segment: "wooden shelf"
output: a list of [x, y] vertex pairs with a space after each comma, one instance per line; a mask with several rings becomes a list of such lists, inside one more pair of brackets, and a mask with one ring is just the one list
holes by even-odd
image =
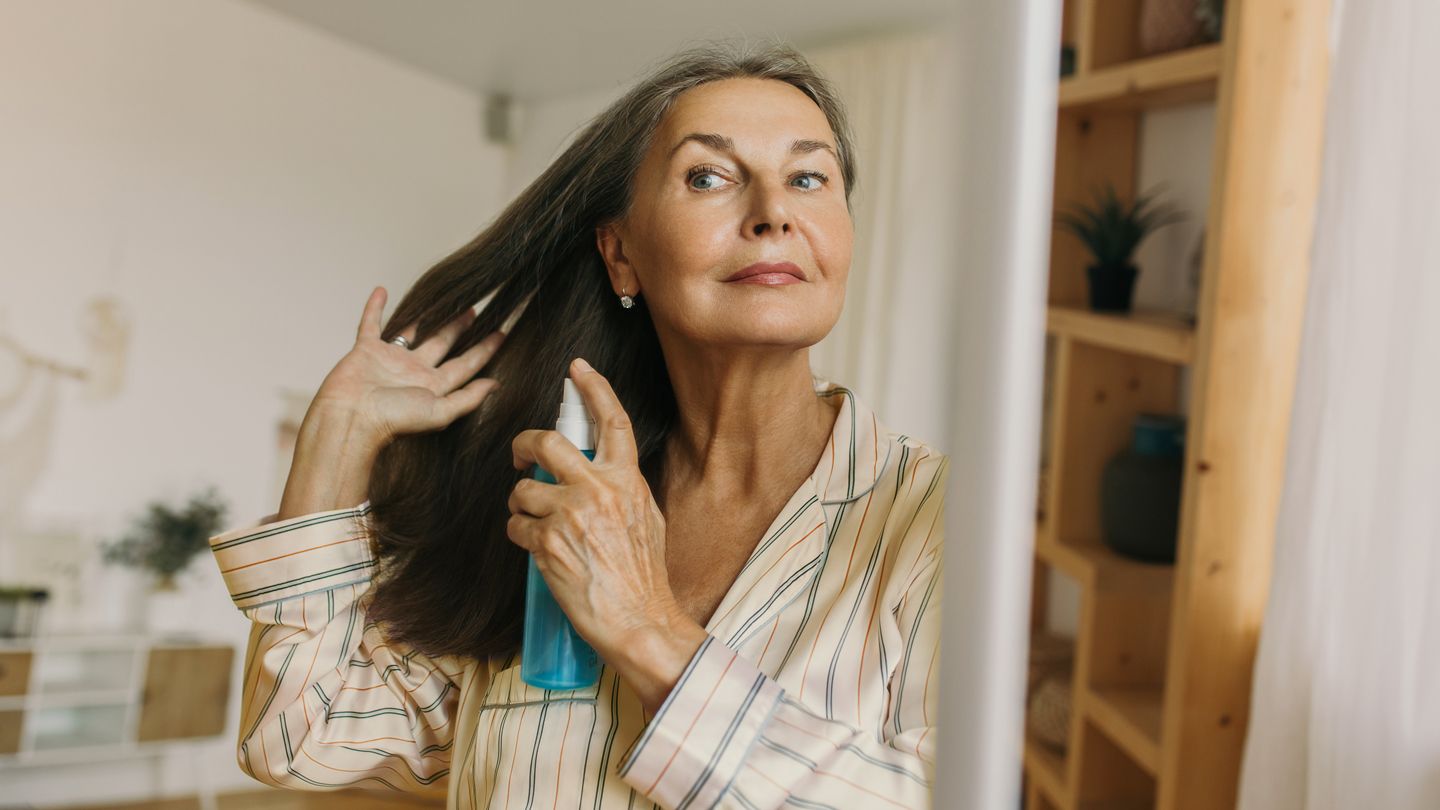
[[1059, 807], [1069, 807], [1071, 803], [1066, 785], [1066, 764], [1064, 756], [1027, 734], [1024, 747], [1024, 767], [1026, 772], [1049, 802]]
[[1181, 316], [1170, 313], [1138, 311], [1127, 314], [1106, 314], [1075, 307], [1051, 305], [1047, 313], [1047, 333], [1057, 336], [1063, 336], [1075, 341], [1182, 365], [1193, 363], [1195, 353], [1195, 327]]
[[1036, 555], [1045, 563], [1065, 573], [1084, 587], [1107, 591], [1151, 592], [1167, 591], [1173, 586], [1174, 566], [1145, 563], [1126, 559], [1097, 542], [1080, 544], [1053, 541], [1040, 526], [1037, 530], [1035, 545]]
[[1160, 686], [1145, 688], [1123, 687], [1093, 688], [1085, 694], [1086, 712], [1093, 723], [1151, 776], [1157, 776], [1159, 772], [1163, 694]]
[[[1046, 407], [1040, 430], [1045, 447], [1035, 539], [1031, 632], [1050, 627], [1053, 572], [1080, 587], [1056, 589], [1068, 608], [1078, 595], [1070, 744], [1062, 755], [1025, 735], [1026, 806], [1031, 810], [1234, 810], [1254, 660], [1254, 628], [1262, 617], [1272, 563], [1274, 513], [1283, 489], [1291, 386], [1303, 324], [1306, 261], [1323, 148], [1326, 49], [1324, 4], [1288, 4], [1284, 15], [1264, 4], [1238, 4], [1226, 13], [1220, 42], [1141, 57], [1142, 4], [1137, 0], [1064, 0], [1058, 45], [1073, 47], [1076, 73], [1058, 80], [1053, 201], [1057, 209], [1089, 201], [1093, 190], [1108, 185], [1131, 200], [1158, 170], [1140, 158], [1150, 148], [1144, 113], [1176, 104], [1215, 102], [1202, 289], [1195, 317], [1151, 311], [1110, 314], [1089, 311], [1086, 268], [1094, 261], [1084, 242], [1059, 233], [1049, 246]], [[1147, 564], [1121, 557], [1102, 544], [1101, 492], [1105, 466], [1132, 439], [1135, 417], [1147, 413], [1186, 413], [1188, 423], [1177, 541], [1185, 567]]]
[[1221, 44], [1209, 44], [1114, 65], [1067, 77], [1059, 82], [1059, 105], [1062, 110], [1087, 109], [1136, 109], [1215, 100], [1221, 63]]

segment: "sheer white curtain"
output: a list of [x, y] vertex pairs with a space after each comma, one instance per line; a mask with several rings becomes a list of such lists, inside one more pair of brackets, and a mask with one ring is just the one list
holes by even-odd
[[950, 69], [938, 35], [914, 31], [807, 50], [805, 55], [831, 80], [847, 108], [857, 144], [858, 175], [853, 207], [855, 239], [845, 306], [839, 322], [827, 337], [811, 349], [811, 365], [820, 376], [854, 387], [889, 426], [937, 443], [949, 426], [937, 353], [944, 351], [947, 322], [947, 277], [954, 277], [944, 258], [950, 232], [939, 219], [948, 190], [938, 180], [937, 163], [956, 124], [945, 116], [940, 101]]
[[1240, 797], [1240, 810], [1433, 810], [1440, 807], [1440, 90], [1440, 4], [1432, 0], [1333, 0], [1331, 79], [1324, 164], [1308, 302], [1270, 600], [1261, 636]]

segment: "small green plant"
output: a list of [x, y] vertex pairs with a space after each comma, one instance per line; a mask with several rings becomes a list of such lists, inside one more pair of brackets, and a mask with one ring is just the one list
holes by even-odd
[[1156, 202], [1157, 190], [1138, 195], [1133, 203], [1127, 204], [1120, 200], [1113, 186], [1109, 183], [1093, 192], [1094, 204], [1090, 206], [1074, 203], [1055, 217], [1057, 224], [1080, 239], [1086, 245], [1099, 267], [1118, 267], [1130, 264], [1132, 255], [1146, 236], [1161, 227], [1184, 220], [1184, 213], [1169, 204]]
[[143, 568], [155, 574], [161, 589], [174, 587], [174, 576], [185, 568], [196, 554], [208, 549], [209, 539], [222, 527], [227, 509], [212, 486], [203, 493], [193, 496], [182, 510], [177, 511], [162, 503], [151, 503], [143, 516], [134, 521], [129, 532], [117, 542], [101, 544], [104, 562]]

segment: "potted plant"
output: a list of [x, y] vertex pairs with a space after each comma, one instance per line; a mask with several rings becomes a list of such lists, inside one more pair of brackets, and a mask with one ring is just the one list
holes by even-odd
[[1095, 262], [1087, 268], [1091, 309], [1097, 311], [1130, 312], [1135, 279], [1140, 271], [1132, 262], [1133, 254], [1145, 237], [1159, 228], [1183, 220], [1184, 214], [1166, 203], [1157, 203], [1155, 191], [1139, 195], [1131, 204], [1120, 200], [1113, 186], [1107, 183], [1102, 190], [1095, 190], [1093, 207], [1072, 203], [1067, 210], [1057, 215], [1056, 221], [1059, 226], [1080, 238], [1092, 255]]
[[175, 578], [200, 551], [208, 550], [209, 538], [219, 531], [225, 518], [226, 508], [213, 487], [193, 497], [184, 508], [177, 511], [162, 503], [150, 503], [144, 516], [134, 521], [128, 534], [116, 542], [103, 544], [104, 562], [138, 567], [154, 575], [154, 591], [176, 590]]

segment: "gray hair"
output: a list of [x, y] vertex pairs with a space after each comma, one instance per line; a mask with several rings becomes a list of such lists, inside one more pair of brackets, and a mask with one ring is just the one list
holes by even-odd
[[842, 105], [829, 85], [795, 49], [775, 44], [749, 47], [711, 45], [688, 50], [666, 61], [594, 118], [552, 164], [474, 239], [423, 274], [401, 300], [381, 334], [386, 341], [415, 323], [417, 345], [466, 308], [494, 295], [446, 357], [455, 357], [501, 326], [525, 302], [524, 311], [481, 374], [501, 380], [479, 408], [438, 433], [397, 437], [378, 458], [370, 484], [371, 520], [381, 564], [370, 616], [389, 625], [388, 634], [430, 654], [487, 655], [516, 648], [521, 627], [525, 555], [506, 535], [508, 493], [523, 474], [512, 467], [509, 444], [523, 429], [552, 428], [569, 362], [578, 354], [606, 376], [630, 418], [643, 472], [653, 488], [659, 485], [664, 443], [677, 417], [677, 406], [653, 322], [641, 296], [629, 310], [618, 306], [595, 241], [595, 228], [622, 216], [630, 206], [635, 176], [666, 111], [683, 92], [708, 82], [732, 78], [762, 78], [786, 82], [806, 93], [824, 113], [834, 136], [848, 202], [855, 180], [853, 141]]

